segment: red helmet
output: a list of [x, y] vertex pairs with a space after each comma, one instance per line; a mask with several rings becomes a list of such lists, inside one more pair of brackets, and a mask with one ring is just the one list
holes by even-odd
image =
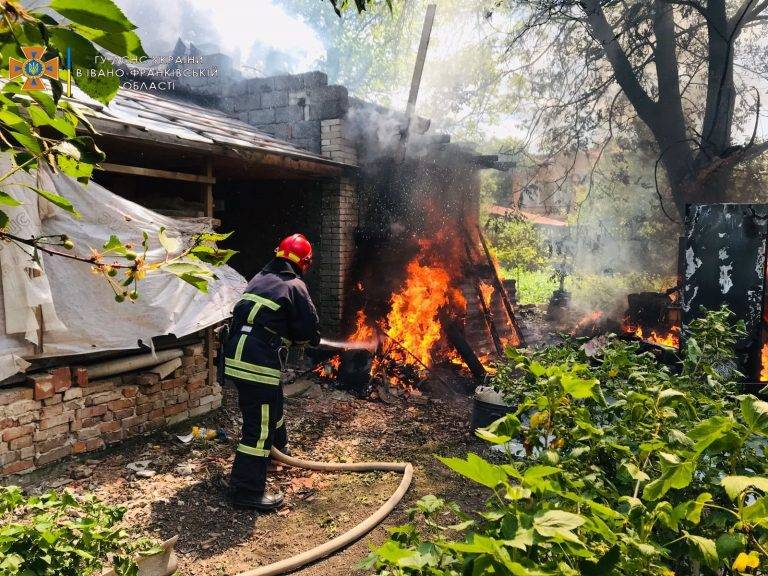
[[276, 257], [285, 259], [290, 261], [297, 265], [303, 274], [311, 266], [312, 260], [312, 246], [304, 235], [296, 233], [283, 239], [275, 250]]

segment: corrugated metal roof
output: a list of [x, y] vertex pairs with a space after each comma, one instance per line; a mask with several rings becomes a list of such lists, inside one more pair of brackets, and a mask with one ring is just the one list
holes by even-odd
[[73, 97], [67, 99], [85, 115], [99, 120], [132, 127], [150, 133], [156, 133], [198, 143], [216, 145], [248, 151], [262, 151], [302, 159], [340, 166], [350, 166], [297, 147], [286, 141], [278, 139], [220, 111], [193, 104], [130, 89], [121, 88], [108, 106], [94, 100], [73, 86]]

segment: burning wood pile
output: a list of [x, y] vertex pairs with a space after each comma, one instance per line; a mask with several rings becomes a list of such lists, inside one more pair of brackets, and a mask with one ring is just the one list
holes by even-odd
[[[354, 292], [360, 304], [354, 314], [354, 329], [346, 336], [349, 342], [365, 342], [376, 341], [377, 345], [368, 365], [359, 360], [360, 353], [351, 351], [331, 358], [316, 372], [323, 377], [339, 381], [342, 385], [355, 383], [364, 394], [417, 396], [419, 387], [441, 365], [457, 367], [462, 371], [470, 370], [477, 380], [484, 378], [491, 357], [487, 354], [477, 355], [468, 339], [467, 318], [479, 308], [491, 324], [483, 337], [489, 341], [498, 339], [500, 346], [519, 343], [519, 338], [510, 321], [501, 332], [492, 321], [491, 308], [496, 287], [487, 279], [477, 276], [476, 269], [479, 265], [468, 243], [463, 255], [457, 240], [448, 240], [446, 235], [439, 235], [434, 241], [418, 240], [416, 254], [406, 263], [404, 277], [399, 286], [386, 297], [385, 306], [377, 297], [378, 287], [373, 284], [369, 290], [362, 281], [356, 283]], [[361, 374], [350, 378], [346, 365], [356, 357]], [[468, 285], [476, 290], [467, 289]]]

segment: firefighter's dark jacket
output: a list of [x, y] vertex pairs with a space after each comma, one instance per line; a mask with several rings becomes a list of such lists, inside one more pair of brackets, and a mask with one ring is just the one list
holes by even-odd
[[230, 377], [265, 384], [280, 385], [280, 362], [278, 351], [282, 346], [307, 344], [317, 345], [320, 340], [318, 316], [304, 281], [290, 262], [280, 259], [274, 259], [251, 279], [242, 298], [234, 308], [230, 335], [225, 346], [225, 374]]

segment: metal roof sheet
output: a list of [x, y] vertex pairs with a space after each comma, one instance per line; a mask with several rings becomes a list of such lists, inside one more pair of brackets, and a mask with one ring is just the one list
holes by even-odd
[[260, 151], [341, 166], [353, 166], [324, 157], [274, 137], [220, 111], [190, 103], [173, 100], [150, 93], [122, 88], [107, 106], [89, 97], [77, 88], [73, 86], [73, 96], [67, 99], [74, 104], [86, 115], [105, 121], [130, 126], [147, 132], [174, 136], [180, 139], [213, 145], [219, 145], [247, 151]]

